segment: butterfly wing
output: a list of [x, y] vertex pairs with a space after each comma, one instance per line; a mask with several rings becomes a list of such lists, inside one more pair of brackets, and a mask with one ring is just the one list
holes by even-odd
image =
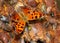
[[27, 20], [33, 20], [40, 19], [41, 16], [43, 16], [42, 12], [38, 11], [35, 10], [35, 11], [32, 10], [27, 8], [23, 8], [24, 15], [27, 17]]
[[19, 13], [14, 12], [12, 16], [12, 18], [15, 22], [14, 21], [15, 25], [15, 29], [17, 33], [20, 33], [24, 30], [26, 22], [25, 24], [25, 21], [21, 18], [22, 17], [17, 14]]

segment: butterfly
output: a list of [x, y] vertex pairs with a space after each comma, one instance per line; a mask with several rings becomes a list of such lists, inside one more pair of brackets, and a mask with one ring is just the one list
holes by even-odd
[[[16, 32], [20, 34], [24, 29], [28, 20], [29, 21], [30, 21], [39, 19], [43, 14], [39, 11], [34, 10], [33, 12], [31, 9], [26, 8], [22, 8], [23, 13], [22, 15], [16, 12], [13, 13], [12, 18], [15, 22], [16, 20], [15, 27]], [[27, 21], [25, 21], [26, 19]], [[23, 15], [23, 18], [22, 16]], [[25, 19], [24, 20], [24, 18], [25, 18]]]

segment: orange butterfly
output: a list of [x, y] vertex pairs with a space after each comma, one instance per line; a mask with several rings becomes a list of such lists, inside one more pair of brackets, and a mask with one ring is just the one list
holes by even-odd
[[[24, 21], [24, 18], [20, 15], [22, 14], [18, 14], [17, 12], [14, 12], [12, 18], [13, 19], [16, 21], [18, 21], [15, 26], [16, 26], [15, 29], [16, 27], [16, 32], [19, 33], [21, 33], [24, 29], [26, 25], [26, 21]], [[22, 15], [24, 16], [25, 16], [27, 21], [30, 21], [38, 19], [43, 15], [41, 12], [37, 11], [32, 11], [31, 13], [31, 10], [27, 8], [23, 8], [22, 10], [24, 14]]]

